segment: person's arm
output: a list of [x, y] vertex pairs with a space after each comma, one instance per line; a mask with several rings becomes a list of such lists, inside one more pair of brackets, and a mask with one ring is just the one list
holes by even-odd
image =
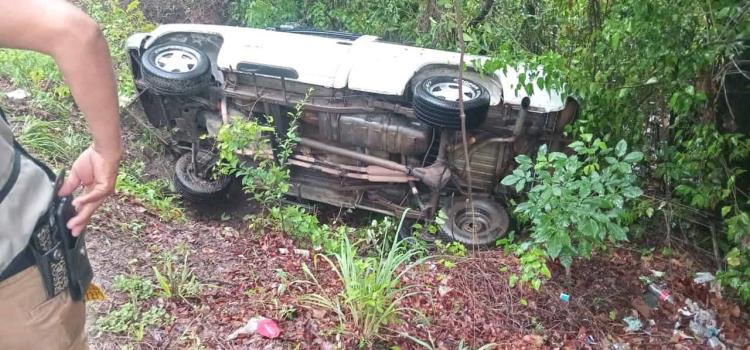
[[64, 0], [28, 0], [21, 2], [14, 0], [0, 0], [0, 47], [31, 50], [47, 54], [54, 58], [77, 104], [88, 124], [94, 142], [76, 161], [69, 172], [69, 176], [58, 195], [69, 195], [79, 186], [84, 186], [84, 194], [73, 200], [79, 214], [67, 223], [76, 236], [82, 231], [93, 213], [114, 190], [119, 162], [122, 155], [121, 133], [119, 120], [116, 82], [107, 44], [99, 27], [89, 16], [73, 5]]

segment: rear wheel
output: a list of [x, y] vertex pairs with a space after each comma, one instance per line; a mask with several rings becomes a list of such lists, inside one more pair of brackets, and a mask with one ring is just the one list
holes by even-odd
[[459, 97], [463, 96], [464, 107], [467, 129], [473, 129], [479, 127], [486, 118], [489, 109], [490, 101], [489, 91], [482, 85], [467, 79], [463, 79], [460, 85], [456, 76], [429, 76], [416, 84], [414, 91], [413, 102], [416, 117], [421, 121], [433, 127], [460, 130], [461, 126], [459, 102]]
[[218, 158], [213, 153], [202, 150], [197, 153], [195, 165], [193, 163], [191, 152], [185, 153], [179, 158], [175, 164], [174, 184], [176, 189], [185, 199], [195, 202], [204, 202], [218, 199], [224, 197], [228, 191], [232, 181], [232, 177], [213, 174], [213, 169]]
[[492, 244], [499, 238], [506, 234], [509, 226], [509, 217], [505, 208], [492, 198], [480, 197], [473, 199], [473, 211], [466, 197], [460, 196], [452, 199], [452, 202], [443, 208], [447, 217], [444, 224], [440, 228], [440, 234], [442, 238], [473, 246], [483, 246]]

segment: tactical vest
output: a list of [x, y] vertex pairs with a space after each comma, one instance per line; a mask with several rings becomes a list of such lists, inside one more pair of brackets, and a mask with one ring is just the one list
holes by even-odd
[[13, 138], [12, 130], [6, 120], [2, 110], [0, 112], [0, 271], [4, 270], [14, 257], [27, 246], [36, 224], [39, 219], [47, 210], [54, 197], [53, 192], [53, 183], [48, 170], [19, 149]]

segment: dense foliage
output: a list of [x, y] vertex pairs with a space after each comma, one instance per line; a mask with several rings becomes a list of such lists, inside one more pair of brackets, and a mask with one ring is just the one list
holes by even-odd
[[[543, 67], [544, 76], [537, 69], [529, 70], [518, 89], [555, 88], [579, 97], [584, 107], [579, 119], [569, 132], [597, 135], [604, 142], [623, 139], [634, 149], [644, 151], [647, 163], [643, 174], [651, 185], [646, 188], [653, 207], [670, 220], [678, 220], [697, 209], [705, 220], [699, 224], [704, 227], [719, 226], [718, 246], [725, 263], [724, 281], [750, 302], [750, 221], [746, 172], [750, 148], [745, 110], [736, 107], [743, 101], [732, 97], [731, 89], [746, 89], [750, 75], [743, 70], [747, 67], [750, 0], [725, 0], [698, 2], [688, 0], [620, 1], [582, 0], [461, 0], [467, 52], [487, 55], [494, 58], [483, 67], [489, 70], [507, 67]], [[264, 27], [293, 22], [324, 29], [342, 30], [382, 36], [386, 39], [435, 48], [453, 49], [457, 47], [455, 14], [452, 0], [406, 0], [333, 2], [314, 0], [240, 0], [235, 3], [234, 19], [246, 25]], [[709, 230], [690, 238], [703, 244], [711, 244]], [[674, 208], [693, 208], [686, 211]]]
[[598, 139], [592, 141], [592, 134], [583, 134], [583, 141], [576, 141], [569, 146], [577, 153], [570, 156], [559, 152], [548, 152], [546, 145], [541, 146], [534, 161], [526, 155], [516, 156], [519, 167], [501, 181], [504, 185], [513, 186], [520, 191], [529, 183], [528, 200], [518, 205], [514, 211], [532, 224], [532, 238], [534, 243], [543, 246], [551, 259], [559, 258], [563, 266], [569, 271], [573, 258], [577, 256], [590, 257], [593, 250], [608, 241], [614, 242], [627, 240], [627, 228], [622, 225], [626, 202], [637, 198], [644, 192], [635, 185], [636, 179], [632, 166], [644, 158], [641, 152], [627, 153], [627, 143], [621, 140], [613, 149]]

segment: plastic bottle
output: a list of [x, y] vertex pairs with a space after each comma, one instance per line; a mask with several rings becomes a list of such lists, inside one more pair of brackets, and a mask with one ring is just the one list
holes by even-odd
[[671, 294], [669, 290], [662, 286], [657, 285], [652, 283], [648, 285], [648, 290], [657, 297], [660, 301], [665, 301], [671, 304], [674, 304], [674, 298]]

